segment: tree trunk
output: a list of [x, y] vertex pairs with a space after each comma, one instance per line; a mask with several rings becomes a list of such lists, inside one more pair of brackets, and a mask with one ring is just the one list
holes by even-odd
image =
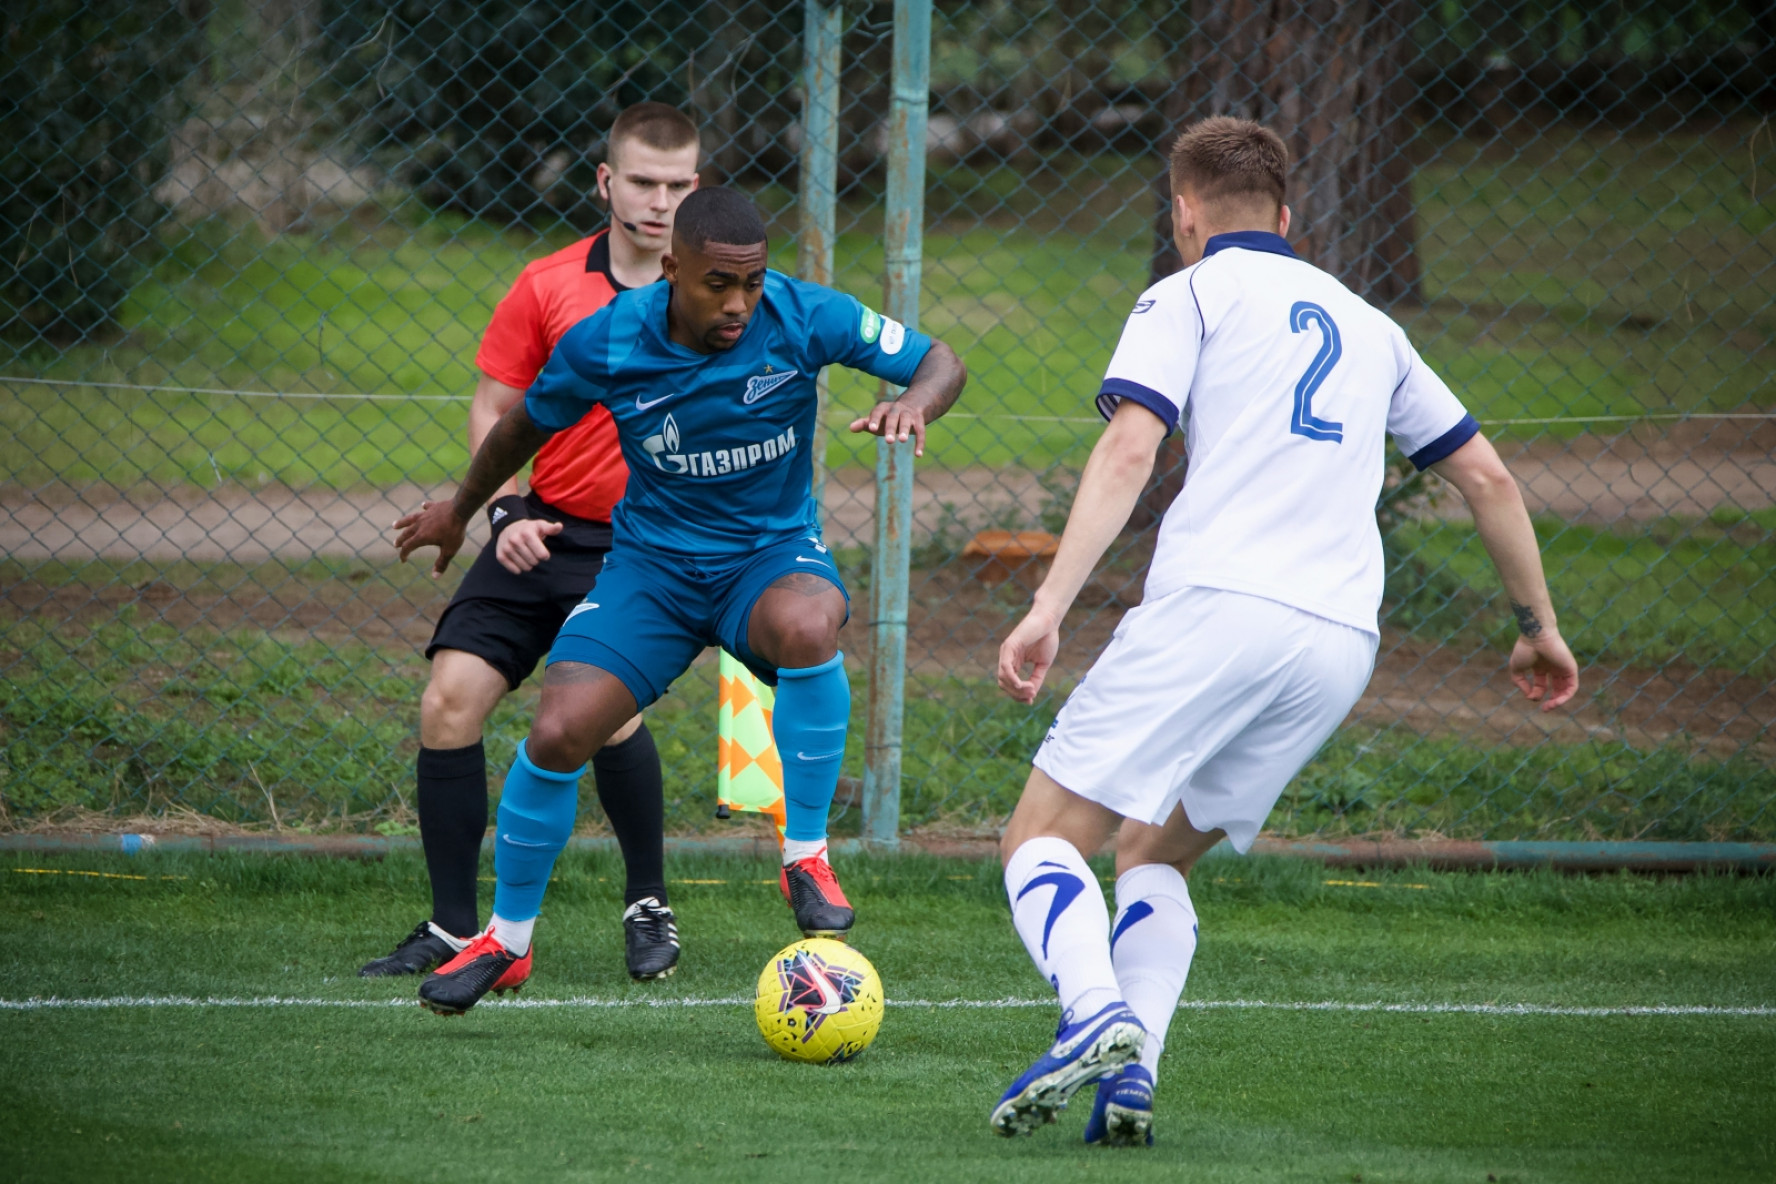
[[[1214, 115], [1235, 115], [1264, 123], [1280, 133], [1292, 154], [1288, 188], [1293, 244], [1300, 254], [1382, 308], [1419, 299], [1410, 164], [1403, 150], [1412, 130], [1406, 115], [1409, 85], [1403, 69], [1411, 51], [1404, 0], [1193, 0], [1193, 52], [1181, 61], [1164, 113], [1166, 128], [1153, 185], [1156, 207], [1150, 283], [1176, 272], [1181, 262], [1172, 240], [1168, 167], [1164, 162], [1173, 138], [1192, 122]], [[1161, 446], [1153, 479], [1137, 504], [1130, 526], [1139, 531], [1157, 523], [1183, 486], [1188, 462], [1181, 433]]]
[[692, 55], [689, 91], [693, 115], [701, 129], [705, 154], [704, 183], [731, 183], [744, 168], [749, 154], [740, 140], [740, 120], [736, 94], [740, 61], [751, 44], [741, 12], [746, 0], [706, 0], [701, 7], [703, 28], [708, 36], [701, 49]]
[[[1290, 149], [1289, 203], [1294, 214], [1291, 235], [1298, 253], [1382, 307], [1419, 299], [1410, 163], [1403, 152], [1412, 130], [1406, 115], [1407, 80], [1403, 69], [1411, 51], [1405, 0], [1192, 0], [1196, 29], [1191, 57], [1183, 62], [1165, 110], [1168, 133], [1161, 149], [1188, 124], [1211, 115], [1234, 115], [1263, 122], [1281, 135]], [[1178, 269], [1179, 259], [1171, 241], [1169, 184], [1163, 164], [1154, 178], [1158, 212], [1151, 269], [1154, 281]]]

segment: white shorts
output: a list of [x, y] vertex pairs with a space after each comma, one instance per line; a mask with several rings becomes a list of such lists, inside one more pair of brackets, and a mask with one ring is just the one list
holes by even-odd
[[1160, 826], [1180, 803], [1192, 826], [1201, 832], [1221, 828], [1241, 853], [1249, 849], [1284, 788], [1349, 713], [1370, 680], [1379, 637], [1268, 599], [1223, 590], [1188, 587], [1127, 612], [1109, 645], [1063, 707], [1032, 762], [1061, 786], [1129, 818]]

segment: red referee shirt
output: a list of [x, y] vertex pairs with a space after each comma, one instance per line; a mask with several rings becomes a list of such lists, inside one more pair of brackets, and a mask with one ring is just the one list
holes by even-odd
[[[624, 286], [611, 274], [607, 231], [601, 231], [566, 248], [529, 263], [495, 309], [475, 362], [486, 375], [509, 386], [525, 390], [534, 382], [561, 336], [571, 327], [607, 304]], [[553, 436], [536, 455], [530, 480], [531, 489], [554, 508], [580, 518], [609, 522], [613, 507], [625, 491], [628, 471], [621, 455], [614, 421], [606, 409], [599, 405], [578, 424]]]

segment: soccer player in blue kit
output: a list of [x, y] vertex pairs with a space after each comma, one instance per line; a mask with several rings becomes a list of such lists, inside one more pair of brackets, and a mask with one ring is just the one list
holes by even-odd
[[820, 532], [819, 508], [812, 496], [812, 449], [817, 445], [816, 378], [824, 365], [841, 363], [907, 389], [849, 426], [923, 449], [925, 428], [952, 407], [965, 382], [965, 367], [949, 347], [874, 312], [850, 296], [767, 270], [767, 230], [751, 201], [731, 189], [703, 188], [687, 197], [677, 211], [671, 251], [661, 261], [667, 282], [627, 292], [565, 333], [537, 381], [487, 436], [457, 494], [397, 523], [400, 556], [436, 544], [440, 571], [460, 547], [472, 515], [555, 433], [571, 427], [598, 404], [612, 412], [631, 476], [613, 515], [614, 543], [594, 588], [565, 622], [550, 652], [537, 717], [504, 783], [496, 827], [494, 909], [489, 928], [421, 985], [421, 1004], [440, 1014], [462, 1014], [490, 990], [516, 989], [530, 976], [532, 931], [553, 865], [573, 829], [578, 781], [587, 760], [617, 728], [660, 697], [706, 646], [720, 645], [778, 691], [772, 725], [782, 760], [787, 821], [781, 887], [805, 936], [844, 937], [855, 918], [826, 857], [826, 823], [844, 752], [851, 697], [837, 635], [848, 616], [848, 596]]

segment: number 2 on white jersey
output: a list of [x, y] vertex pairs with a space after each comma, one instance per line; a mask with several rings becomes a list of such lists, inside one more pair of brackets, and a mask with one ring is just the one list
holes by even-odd
[[1328, 313], [1319, 305], [1305, 301], [1297, 301], [1290, 310], [1290, 328], [1292, 333], [1302, 332], [1311, 324], [1317, 324], [1324, 334], [1322, 345], [1295, 386], [1290, 431], [1313, 440], [1342, 442], [1342, 423], [1315, 418], [1312, 409], [1313, 396], [1342, 356], [1342, 346], [1339, 331]]

